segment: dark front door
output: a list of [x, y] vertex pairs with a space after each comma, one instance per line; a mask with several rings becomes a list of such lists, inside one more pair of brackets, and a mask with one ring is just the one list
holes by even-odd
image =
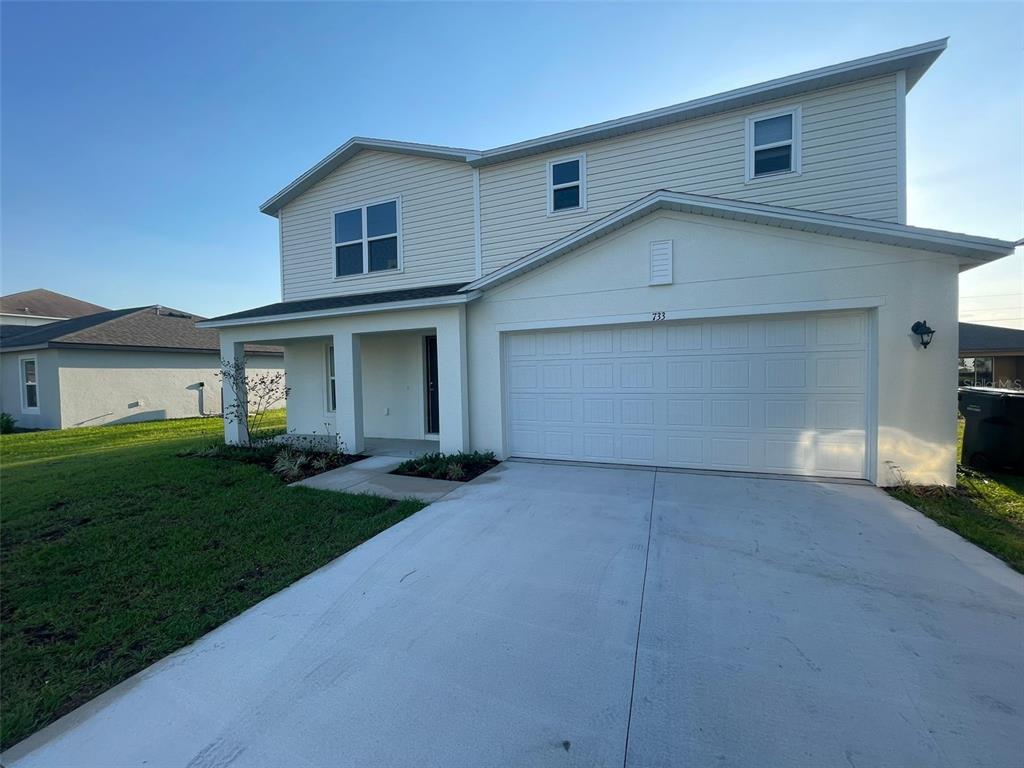
[[439, 434], [439, 406], [438, 383], [437, 342], [436, 336], [428, 336], [424, 338], [425, 360], [426, 414], [426, 433], [431, 434]]

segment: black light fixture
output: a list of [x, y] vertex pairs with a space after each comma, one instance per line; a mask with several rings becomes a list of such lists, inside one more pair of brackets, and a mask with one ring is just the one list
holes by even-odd
[[928, 326], [927, 321], [917, 321], [912, 325], [911, 332], [920, 337], [920, 339], [922, 348], [927, 348], [931, 342], [935, 332], [932, 328]]

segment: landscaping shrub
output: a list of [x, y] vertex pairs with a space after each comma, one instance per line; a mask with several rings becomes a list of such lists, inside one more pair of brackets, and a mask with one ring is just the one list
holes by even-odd
[[13, 432], [16, 421], [11, 414], [4, 412], [0, 414], [0, 434], [7, 434]]
[[462, 452], [450, 454], [431, 453], [403, 462], [392, 473], [420, 477], [458, 481], [470, 481], [499, 463], [492, 452], [477, 452]]
[[273, 441], [260, 441], [250, 446], [230, 445], [220, 442], [181, 452], [179, 456], [218, 459], [258, 465], [278, 476], [285, 482], [294, 482], [360, 460], [364, 456], [348, 454], [343, 451], [330, 451], [317, 446], [313, 441], [304, 441], [300, 439], [286, 445]]

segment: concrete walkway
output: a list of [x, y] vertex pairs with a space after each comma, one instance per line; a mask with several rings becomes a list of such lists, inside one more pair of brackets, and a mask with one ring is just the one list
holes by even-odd
[[394, 499], [414, 498], [428, 503], [436, 501], [465, 484], [461, 482], [389, 474], [407, 459], [401, 456], [375, 455], [363, 460], [319, 474], [291, 485], [352, 493], [368, 493]]
[[1024, 745], [1024, 577], [872, 487], [631, 470], [505, 463], [89, 704], [4, 755], [8, 768], [36, 766], [215, 768], [250, 766], [691, 766], [1021, 766]]

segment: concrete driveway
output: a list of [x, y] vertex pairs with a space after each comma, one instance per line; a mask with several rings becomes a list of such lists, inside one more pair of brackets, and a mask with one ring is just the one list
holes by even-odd
[[508, 462], [111, 691], [5, 754], [6, 766], [129, 766], [215, 768], [250, 766], [712, 766], [1024, 766], [1024, 577], [875, 489], [863, 486]]

